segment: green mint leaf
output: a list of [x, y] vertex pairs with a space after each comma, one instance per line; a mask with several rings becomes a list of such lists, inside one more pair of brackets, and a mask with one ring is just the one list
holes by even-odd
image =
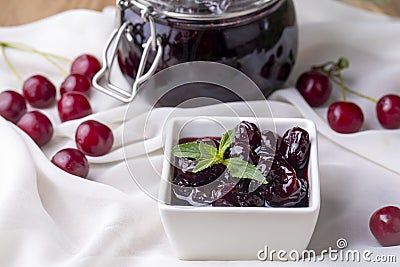
[[172, 150], [172, 154], [176, 157], [181, 157], [179, 158], [185, 157], [189, 158], [196, 159], [196, 160], [200, 158], [201, 152], [200, 154], [199, 144], [195, 142], [194, 142], [183, 143], [185, 144], [176, 145]]
[[210, 145], [204, 143], [198, 142], [190, 142], [182, 144], [176, 146], [172, 149], [172, 153], [175, 157], [179, 157], [181, 158], [183, 157], [195, 159], [195, 160], [212, 159], [217, 155], [217, 149], [214, 147]]
[[240, 178], [247, 178], [256, 180], [263, 183], [263, 184], [267, 184], [268, 183], [262, 173], [253, 165], [239, 158], [231, 158], [224, 160], [223, 164], [227, 167], [230, 173], [233, 177]]
[[192, 171], [194, 173], [200, 172], [201, 171], [212, 166], [215, 163], [214, 158], [209, 158], [211, 159], [206, 159], [199, 161], [197, 165], [196, 165]]
[[219, 151], [218, 152], [220, 156], [223, 156], [227, 148], [233, 143], [235, 135], [235, 128], [230, 130], [229, 130], [225, 133], [224, 134], [221, 139], [219, 147]]
[[201, 142], [199, 143], [200, 159], [214, 159], [218, 152], [216, 148], [210, 145]]

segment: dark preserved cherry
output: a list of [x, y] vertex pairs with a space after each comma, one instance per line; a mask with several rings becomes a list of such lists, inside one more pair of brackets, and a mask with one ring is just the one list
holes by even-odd
[[249, 137], [246, 127], [243, 123], [240, 123], [235, 129], [235, 134], [234, 139], [231, 146], [230, 153], [230, 158], [239, 158], [246, 161], [252, 161], [250, 158], [251, 148], [250, 144]]
[[300, 170], [306, 167], [309, 157], [310, 149], [311, 145], [308, 132], [303, 129], [299, 127], [295, 127], [286, 131], [282, 138], [279, 149], [284, 158], [296, 169]]
[[240, 179], [234, 188], [227, 194], [222, 197], [221, 200], [214, 201], [212, 204], [214, 206], [219, 206], [219, 204], [229, 203], [230, 206], [241, 207], [261, 207], [265, 206], [265, 203], [262, 192], [258, 190], [251, 192], [249, 190], [249, 185], [252, 180], [246, 179]]
[[274, 161], [276, 149], [276, 138], [274, 133], [270, 131], [263, 131], [261, 137], [261, 146], [258, 147], [255, 151], [259, 158], [258, 161], [257, 167], [266, 178], [269, 173], [272, 165]]
[[192, 171], [197, 162], [189, 159], [186, 161], [182, 160], [178, 160], [178, 166], [183, 166], [184, 170], [180, 169], [177, 169], [177, 173], [173, 182], [177, 185], [187, 187], [192, 187], [201, 186], [209, 183], [221, 176], [225, 169], [225, 166], [221, 164], [218, 164], [197, 173], [193, 173]]
[[275, 158], [270, 171], [267, 177], [268, 185], [262, 185], [261, 188], [265, 190], [264, 193], [266, 204], [273, 207], [286, 206], [293, 206], [298, 203], [301, 199], [301, 183], [299, 179], [297, 179], [296, 172], [292, 166], [286, 161], [278, 151], [276, 151]]
[[239, 124], [239, 125], [244, 127], [247, 132], [249, 143], [252, 149], [256, 148], [256, 147], [260, 146], [261, 142], [261, 134], [259, 128], [253, 123], [245, 121], [244, 121]]
[[234, 140], [229, 151], [230, 151], [230, 157], [233, 158], [237, 157], [249, 162], [253, 164], [257, 164], [258, 159], [258, 155], [255, 153], [255, 149], [260, 146], [261, 142], [261, 134], [258, 128], [255, 124], [248, 122], [241, 122], [235, 129], [235, 135]]

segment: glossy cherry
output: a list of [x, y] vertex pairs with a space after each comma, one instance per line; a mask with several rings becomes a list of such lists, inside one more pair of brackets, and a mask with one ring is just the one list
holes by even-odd
[[246, 121], [242, 121], [235, 129], [235, 135], [230, 149], [229, 150], [229, 157], [234, 158], [240, 158], [253, 164], [257, 164], [258, 159], [258, 155], [255, 153], [255, 149], [260, 146], [261, 142], [261, 135], [260, 131], [256, 125], [252, 123]]
[[[225, 176], [225, 171], [226, 167], [221, 164], [216, 164], [206, 169], [196, 173], [189, 171], [185, 172], [180, 169], [176, 169], [175, 176], [172, 183], [176, 185], [172, 187], [172, 193], [174, 198], [183, 200], [184, 199], [190, 203], [201, 205], [212, 202], [216, 195], [221, 195], [224, 190], [228, 187], [226, 183], [222, 184], [217, 182], [220, 186], [216, 186], [208, 187], [206, 185], [218, 179], [226, 181]], [[235, 185], [232, 185], [227, 191]], [[184, 165], [187, 163], [183, 163]]]
[[371, 217], [369, 223], [370, 230], [379, 243], [384, 246], [396, 246], [400, 245], [400, 208], [393, 206], [386, 206], [376, 211]]
[[[202, 186], [210, 183], [221, 176], [224, 172], [226, 168], [221, 164], [216, 164], [202, 171], [195, 173], [188, 171], [184, 171], [180, 169], [177, 169], [176, 177], [174, 178], [173, 183], [180, 186], [185, 187], [193, 187]], [[177, 164], [186, 164], [181, 161]]]
[[376, 106], [376, 110], [378, 119], [380, 123], [384, 128], [391, 129], [395, 129], [400, 127], [400, 96], [391, 94], [381, 97]]
[[23, 87], [23, 94], [27, 102], [34, 107], [39, 108], [46, 108], [52, 105], [55, 101], [56, 93], [56, 89], [54, 85], [45, 77], [40, 75], [35, 75], [30, 77], [24, 82]]
[[332, 90], [332, 86], [329, 77], [325, 74], [321, 72], [312, 70], [304, 73], [297, 79], [296, 87], [300, 93], [304, 98], [310, 106], [315, 107], [319, 106], [325, 103], [328, 99], [330, 95]]
[[298, 170], [305, 168], [307, 165], [310, 154], [310, 149], [311, 145], [308, 132], [303, 129], [299, 127], [294, 127], [286, 131], [281, 140], [279, 149], [281, 153], [287, 162], [294, 168]]
[[231, 191], [221, 198], [217, 200], [212, 203], [213, 206], [225, 206], [248, 207], [265, 207], [265, 201], [262, 192], [257, 190], [252, 192], [249, 191], [249, 187], [250, 181], [249, 179], [241, 179]]
[[80, 74], [71, 74], [66, 77], [66, 78], [62, 83], [60, 87], [60, 94], [62, 95], [66, 92], [71, 92], [73, 91], [88, 94], [89, 90], [90, 90], [91, 86], [90, 80], [87, 77]]
[[92, 114], [92, 110], [89, 102], [85, 95], [79, 92], [68, 92], [64, 93], [58, 103], [58, 110], [59, 116], [62, 122], [75, 119], [81, 118], [86, 116]]
[[89, 165], [88, 161], [85, 156], [82, 152], [76, 149], [72, 148], [67, 148], [59, 151], [52, 157], [51, 162], [63, 170], [71, 174], [85, 178], [88, 176], [89, 170]]
[[267, 176], [268, 184], [260, 186], [262, 187], [266, 202], [270, 206], [291, 206], [295, 205], [300, 202], [303, 196], [301, 194], [301, 181], [297, 178], [295, 169], [288, 163], [278, 151], [276, 152], [275, 158], [270, 171]]
[[51, 122], [46, 115], [38, 111], [32, 111], [24, 114], [20, 119], [16, 125], [20, 128], [30, 136], [36, 144], [40, 147], [46, 144], [51, 140], [53, 133], [53, 127]]
[[336, 131], [340, 133], [354, 133], [360, 130], [364, 121], [364, 117], [361, 108], [357, 105], [351, 102], [346, 102], [340, 101], [332, 104], [329, 107], [327, 115], [328, 122], [331, 128]]
[[245, 121], [243, 121], [239, 124], [239, 128], [241, 126], [243, 126], [247, 133], [249, 141], [248, 141], [252, 149], [254, 149], [261, 145], [261, 133], [258, 127], [253, 123]]
[[11, 90], [7, 90], [0, 93], [0, 116], [2, 116], [6, 119], [14, 123], [17, 123], [18, 121], [26, 112], [27, 111], [26, 102], [23, 96], [20, 94], [16, 92]]
[[99, 122], [93, 120], [89, 120], [84, 122], [79, 125], [76, 131], [75, 138], [77, 148], [85, 154], [91, 156], [101, 156], [107, 154], [111, 150], [113, 143], [114, 139], [113, 134], [110, 128], [103, 124]]
[[70, 70], [71, 74], [80, 74], [87, 77], [90, 81], [92, 79], [96, 72], [97, 72], [101, 69], [101, 65], [97, 58], [91, 55], [87, 54], [83, 54], [83, 55], [78, 56], [73, 62]]

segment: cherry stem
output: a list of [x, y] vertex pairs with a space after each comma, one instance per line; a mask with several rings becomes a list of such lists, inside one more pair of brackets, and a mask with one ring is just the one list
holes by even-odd
[[7, 55], [5, 50], [5, 46], [1, 46], [1, 50], [5, 61], [8, 66], [13, 73], [19, 81], [20, 81], [22, 85], [24, 81], [14, 66], [9, 59]]
[[[355, 91], [344, 85], [343, 84], [343, 88], [348, 92], [352, 94], [356, 95], [360, 97], [371, 101], [372, 102], [377, 103], [378, 101], [377, 99], [373, 98]], [[335, 83], [339, 85], [341, 85], [340, 81], [336, 80], [335, 79], [331, 77], [331, 80]]]
[[341, 73], [342, 70], [347, 68], [349, 67], [349, 63], [348, 59], [341, 57], [337, 62], [329, 61], [321, 65], [313, 66], [312, 69], [315, 70], [320, 71], [326, 74], [330, 79], [332, 81], [341, 87], [342, 91], [343, 101], [346, 101], [346, 91], [350, 93], [371, 101], [377, 104], [378, 100], [376, 99], [368, 96], [355, 91], [345, 85], [343, 77]]
[[[346, 87], [344, 84], [344, 80], [342, 75], [340, 71], [338, 71], [339, 82], [340, 80], [339, 85], [341, 86], [342, 92], [343, 101], [346, 102], [346, 91], [345, 87]], [[332, 77], [329, 78], [333, 79]]]
[[336, 65], [336, 62], [330, 61], [327, 62], [321, 65], [317, 65], [312, 67], [312, 69], [317, 70], [327, 71], [326, 70], [326, 69], [328, 66], [332, 66]]
[[6, 47], [16, 49], [22, 51], [29, 52], [41, 55], [42, 56], [49, 62], [65, 75], [68, 75], [68, 72], [52, 59], [53, 58], [67, 62], [71, 62], [71, 60], [67, 58], [57, 55], [40, 51], [33, 48], [20, 43], [4, 42], [0, 42], [0, 46], [3, 48]]
[[38, 50], [23, 44], [14, 42], [0, 42], [0, 45], [19, 50], [29, 52], [35, 53], [43, 55], [46, 55], [53, 58], [70, 63], [72, 62], [72, 60], [68, 58], [58, 55], [52, 53], [48, 53], [44, 52]]
[[60, 72], [67, 76], [69, 73], [57, 63], [52, 59], [51, 59], [49, 55], [42, 54], [45, 59], [49, 61], [52, 64], [58, 69], [59, 69]]

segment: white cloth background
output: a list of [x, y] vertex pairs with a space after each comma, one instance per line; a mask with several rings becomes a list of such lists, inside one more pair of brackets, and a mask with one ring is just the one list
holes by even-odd
[[[60, 124], [55, 107], [44, 110], [55, 124], [55, 138], [41, 150], [23, 133], [14, 126], [0, 118], [0, 266], [157, 266], [161, 264], [165, 266], [233, 266], [270, 264], [263, 262], [184, 262], [176, 259], [163, 230], [156, 203], [139, 190], [131, 178], [125, 164], [121, 147], [122, 121], [127, 107], [94, 90], [90, 98], [95, 113], [91, 117], [110, 125], [114, 131], [116, 143], [112, 153], [101, 158], [91, 158], [90, 180], [81, 179], [65, 173], [51, 164], [49, 159], [58, 149], [74, 146], [73, 135], [80, 120]], [[367, 159], [377, 148], [358, 150], [376, 143], [379, 138], [394, 140], [400, 135], [400, 130], [387, 132], [379, 127], [373, 113], [373, 105], [357, 98], [364, 109], [367, 120], [364, 132], [343, 138], [327, 130], [324, 120], [325, 106], [311, 111], [306, 109], [300, 99], [292, 104], [283, 103], [297, 96], [290, 88], [273, 96], [274, 100], [270, 104], [275, 117], [305, 117], [316, 118], [318, 128], [324, 129], [319, 136], [319, 148], [322, 204], [319, 220], [309, 248], [319, 250], [335, 247], [337, 238], [346, 238], [350, 249], [369, 249], [376, 254], [394, 254], [400, 262], [400, 247], [381, 248], [367, 229], [369, 217], [379, 207], [390, 204], [400, 205], [400, 178], [395, 164], [386, 164], [386, 169], [376, 164], [385, 165], [386, 159], [398, 160], [398, 154], [392, 149], [377, 151], [373, 161]], [[300, 46], [298, 62], [288, 84], [293, 84], [296, 76], [313, 63], [348, 56], [352, 65], [344, 76], [353, 88], [376, 97], [388, 92], [400, 93], [400, 49], [400, 22], [395, 19], [354, 9], [330, 0], [296, 0], [300, 27]], [[101, 58], [103, 47], [114, 25], [113, 14], [81, 10], [67, 12], [33, 23], [21, 26], [0, 28], [0, 40], [21, 42], [47, 52], [51, 52], [72, 58], [87, 51]], [[64, 77], [52, 66], [38, 56], [8, 49], [9, 56], [23, 77], [43, 73], [59, 86]], [[162, 151], [158, 150], [150, 155], [152, 166], [143, 166], [148, 163], [144, 155], [129, 158], [130, 166], [137, 166], [144, 176], [155, 175], [161, 171]], [[13, 89], [21, 92], [21, 86], [5, 64], [4, 60], [0, 60], [0, 90]], [[158, 137], [161, 133], [160, 126], [170, 109], [155, 111], [148, 124], [153, 131], [145, 138]], [[129, 119], [132, 130], [132, 145], [142, 142], [140, 134], [144, 126], [140, 114]], [[220, 105], [193, 110], [186, 110], [185, 113], [223, 115], [224, 110]], [[326, 261], [315, 265], [342, 266], [356, 264]], [[231, 104], [240, 114], [246, 113], [242, 104]], [[344, 148], [342, 144], [353, 151], [366, 154], [358, 155]], [[290, 265], [304, 265], [305, 263], [290, 263]], [[254, 102], [254, 108], [263, 103]], [[331, 101], [339, 96], [334, 94]], [[398, 142], [391, 146], [398, 147]]]

